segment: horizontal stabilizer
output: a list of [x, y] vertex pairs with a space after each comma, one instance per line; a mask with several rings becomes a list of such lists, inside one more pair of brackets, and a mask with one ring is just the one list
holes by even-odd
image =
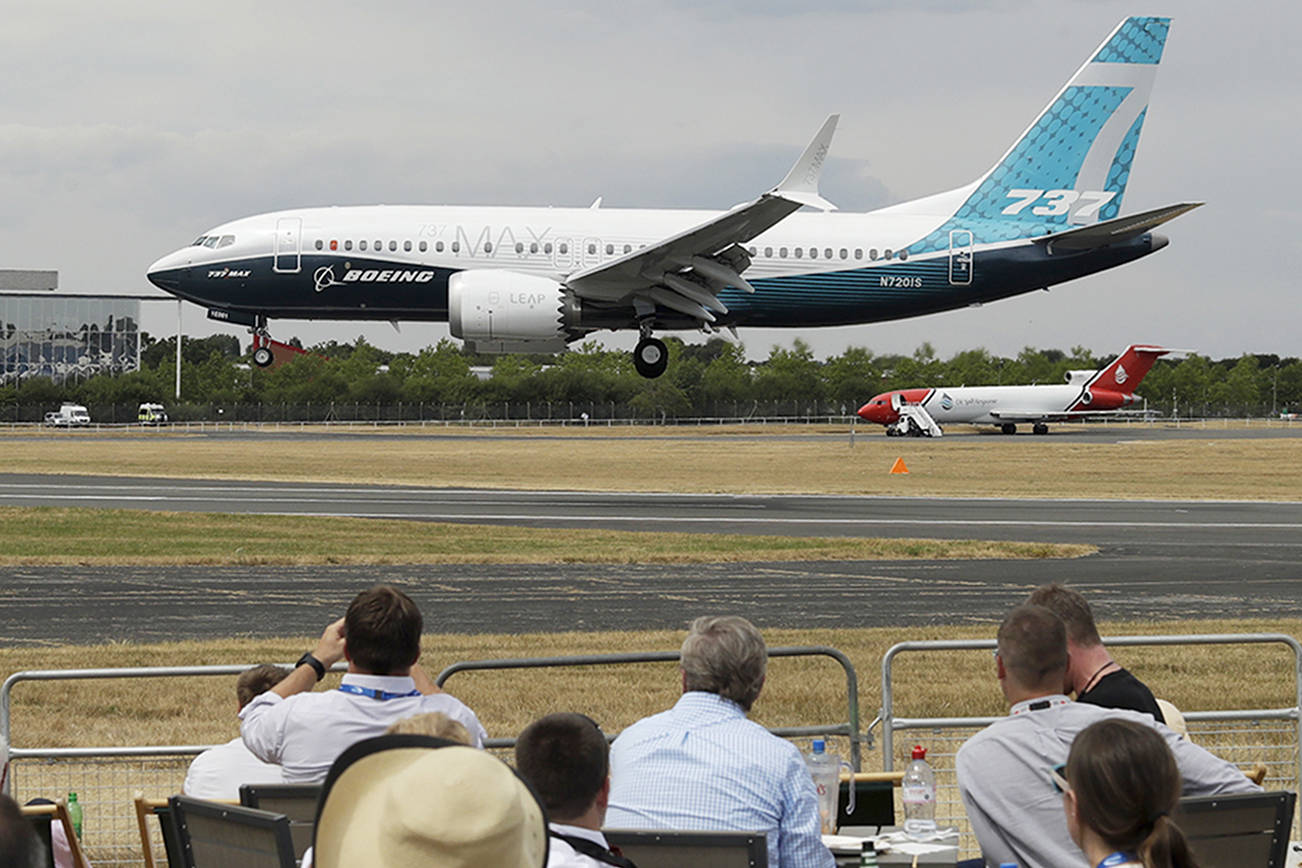
[[1035, 240], [1050, 245], [1051, 250], [1088, 250], [1130, 240], [1204, 204], [1200, 202], [1182, 203], [1123, 217], [1116, 218], [1042, 237]]

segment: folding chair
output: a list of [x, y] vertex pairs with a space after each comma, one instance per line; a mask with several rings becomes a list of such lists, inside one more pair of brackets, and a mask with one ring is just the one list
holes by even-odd
[[88, 868], [88, 864], [67, 809], [67, 801], [61, 798], [52, 804], [27, 805], [20, 808], [22, 814], [33, 824], [49, 855], [51, 868], [53, 868], [53, 856], [51, 824], [56, 823], [60, 824], [64, 832], [76, 868]]
[[1284, 868], [1296, 796], [1288, 791], [1182, 798], [1173, 817], [1184, 833], [1202, 868]]
[[311, 846], [321, 788], [321, 784], [245, 784], [240, 787], [240, 802], [243, 806], [286, 815], [289, 819], [291, 836], [296, 859], [301, 859], [307, 848]]
[[285, 815], [182, 796], [174, 796], [168, 799], [184, 868], [296, 868], [288, 819]]
[[695, 868], [765, 868], [768, 864], [766, 834], [756, 832], [638, 830], [602, 830], [610, 844], [619, 846], [625, 856], [642, 868], [681, 868], [686, 865]]
[[[166, 864], [170, 868], [182, 868], [184, 862], [177, 844], [175, 826], [172, 820], [168, 799], [146, 799], [141, 792], [136, 792], [133, 799], [138, 829], [141, 837], [142, 853], [145, 868], [157, 868], [153, 845], [153, 837], [150, 830], [148, 819], [151, 815], [157, 817], [165, 850]], [[218, 803], [231, 804], [236, 803], [213, 800]]]

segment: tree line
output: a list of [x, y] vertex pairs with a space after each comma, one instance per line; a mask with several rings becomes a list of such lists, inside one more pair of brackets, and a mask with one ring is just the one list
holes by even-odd
[[[1027, 347], [1014, 357], [997, 356], [984, 349], [965, 350], [943, 360], [927, 342], [910, 354], [879, 354], [858, 346], [820, 361], [800, 338], [789, 347], [775, 345], [762, 361], [748, 361], [742, 346], [717, 339], [694, 345], [669, 337], [670, 364], [664, 376], [649, 381], [636, 374], [629, 354], [588, 342], [559, 355], [479, 356], [446, 339], [415, 353], [386, 352], [361, 338], [350, 344], [331, 341], [308, 348], [308, 354], [271, 369], [256, 368], [234, 335], [182, 340], [182, 403], [195, 408], [316, 407], [315, 419], [327, 407], [407, 407], [401, 418], [437, 418], [450, 407], [482, 415], [541, 418], [590, 411], [603, 417], [676, 418], [752, 415], [847, 415], [876, 393], [899, 388], [1063, 382], [1068, 369], [1098, 369], [1116, 356], [1074, 347], [1067, 351]], [[1302, 407], [1302, 360], [1268, 353], [1215, 360], [1200, 355], [1159, 360], [1137, 391], [1152, 412], [1183, 417], [1272, 415]], [[36, 377], [0, 387], [0, 419], [16, 418], [72, 401], [94, 407], [130, 407], [144, 401], [174, 405], [176, 338], [157, 340], [142, 335], [141, 367], [135, 372], [56, 382]], [[475, 369], [491, 368], [491, 376], [481, 380]]]

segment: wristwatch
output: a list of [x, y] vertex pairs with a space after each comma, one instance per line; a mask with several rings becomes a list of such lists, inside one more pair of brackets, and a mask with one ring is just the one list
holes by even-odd
[[309, 652], [303, 655], [296, 663], [296, 668], [305, 664], [310, 666], [316, 673], [316, 679], [318, 682], [324, 678], [327, 670], [324, 664]]

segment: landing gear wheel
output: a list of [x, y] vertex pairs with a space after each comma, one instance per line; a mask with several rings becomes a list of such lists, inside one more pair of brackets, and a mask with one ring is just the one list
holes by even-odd
[[1035, 423], [1032, 430], [1035, 435], [1044, 435], [1048, 433], [1048, 428], [1047, 424], [1041, 423]]
[[658, 339], [647, 337], [639, 341], [633, 353], [633, 359], [635, 368], [639, 374], [645, 378], [651, 379], [659, 377], [666, 369], [668, 362], [667, 346]]
[[265, 346], [260, 346], [253, 351], [253, 361], [257, 366], [265, 368], [270, 366], [274, 361], [274, 355], [271, 349]]
[[1001, 432], [1006, 435], [1012, 435], [1016, 434], [1017, 426], [1013, 423], [1005, 423], [1000, 426]]

